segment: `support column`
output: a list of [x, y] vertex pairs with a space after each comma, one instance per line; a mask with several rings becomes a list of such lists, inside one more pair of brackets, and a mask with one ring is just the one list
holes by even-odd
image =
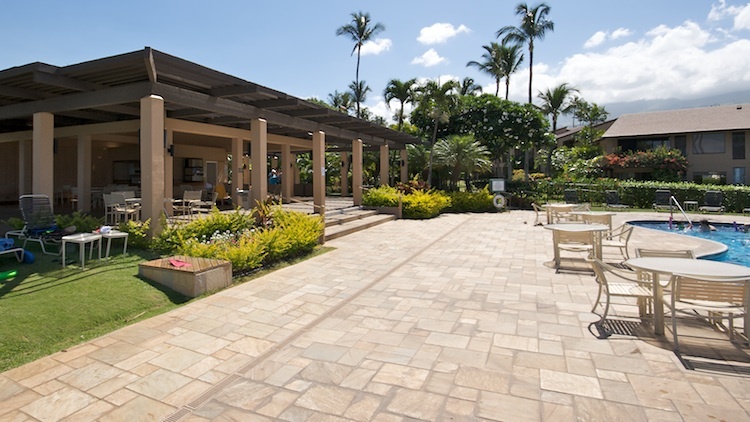
[[29, 189], [31, 188], [27, 182], [27, 175], [28, 171], [27, 160], [31, 155], [30, 148], [30, 142], [26, 140], [21, 140], [23, 141], [19, 141], [19, 147], [18, 160], [19, 164], [18, 169], [18, 195], [20, 196], [29, 193]]
[[54, 205], [54, 114], [45, 112], [40, 112], [33, 115], [32, 154], [32, 192], [35, 194], [43, 194], [48, 196]]
[[380, 186], [389, 185], [389, 168], [390, 164], [389, 155], [389, 148], [387, 144], [380, 146]]
[[325, 133], [321, 131], [313, 132], [312, 147], [312, 165], [313, 169], [312, 173], [313, 181], [313, 192], [314, 212], [324, 216], [325, 212], [325, 171], [326, 167], [325, 158]]
[[341, 196], [345, 197], [349, 195], [349, 187], [348, 176], [350, 165], [349, 159], [350, 155], [348, 152], [341, 152]]
[[77, 182], [78, 210], [82, 212], [91, 212], [91, 178], [92, 156], [91, 150], [92, 146], [92, 140], [90, 135], [79, 135], [77, 141]]
[[361, 206], [362, 204], [363, 166], [363, 147], [361, 139], [352, 140], [352, 184], [353, 204], [356, 206]]
[[232, 198], [232, 204], [234, 208], [242, 207], [242, 202], [238, 190], [242, 189], [244, 184], [243, 153], [243, 140], [240, 138], [232, 138], [231, 142], [232, 162], [232, 181], [230, 194]]
[[144, 221], [150, 218], [150, 225], [149, 236], [153, 237], [162, 230], [159, 216], [162, 209], [165, 196], [164, 182], [165, 178], [164, 171], [164, 161], [165, 157], [164, 140], [165, 118], [163, 97], [152, 95], [140, 99], [140, 152], [141, 174], [141, 217]]
[[174, 133], [173, 129], [166, 129], [165, 146], [166, 150], [164, 160], [164, 191], [165, 201], [163, 202], [163, 210], [169, 214], [167, 215], [172, 215], [173, 211], [172, 203], [166, 201], [166, 200], [174, 198], [174, 145], [173, 138], [174, 140]]
[[408, 183], [409, 179], [408, 166], [408, 150], [405, 148], [400, 150], [400, 178], [402, 183]]
[[263, 203], [267, 197], [268, 180], [267, 151], [267, 122], [263, 119], [253, 119], [251, 122], [251, 166], [252, 170], [251, 177], [252, 193], [251, 204], [251, 208], [255, 206], [257, 202]]
[[280, 171], [282, 194], [283, 202], [288, 203], [293, 195], [295, 159], [291, 151], [291, 145], [281, 145], [281, 162]]

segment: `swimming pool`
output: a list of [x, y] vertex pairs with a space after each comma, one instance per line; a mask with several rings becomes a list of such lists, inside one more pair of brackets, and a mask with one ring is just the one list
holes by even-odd
[[696, 228], [687, 230], [685, 222], [673, 222], [671, 230], [668, 222], [662, 221], [629, 221], [628, 224], [640, 227], [702, 238], [721, 243], [727, 246], [727, 251], [722, 253], [703, 257], [702, 258], [716, 261], [729, 262], [750, 267], [750, 233], [738, 231], [733, 223], [710, 223], [717, 229], [714, 231], [701, 231]]

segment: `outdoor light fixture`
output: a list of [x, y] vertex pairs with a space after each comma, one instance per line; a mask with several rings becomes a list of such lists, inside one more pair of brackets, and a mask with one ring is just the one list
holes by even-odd
[[168, 146], [167, 151], [171, 157], [174, 157], [174, 146], [173, 144]]

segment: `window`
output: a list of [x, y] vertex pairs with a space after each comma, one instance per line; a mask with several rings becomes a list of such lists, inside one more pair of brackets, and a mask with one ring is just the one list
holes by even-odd
[[662, 147], [670, 148], [669, 138], [654, 138], [634, 139], [630, 139], [620, 139], [618, 142], [619, 149], [624, 152], [629, 152], [653, 150]]
[[679, 150], [684, 157], [687, 157], [687, 137], [684, 135], [679, 135], [675, 136], [675, 148]]
[[732, 159], [745, 159], [745, 132], [732, 132]]
[[744, 167], [734, 167], [733, 170], [733, 183], [736, 184], [746, 184], [745, 173], [746, 175], [746, 168]]
[[721, 132], [712, 132], [710, 133], [698, 133], [693, 135], [693, 154], [720, 154], [726, 152], [725, 134]]
[[693, 182], [700, 184], [719, 184], [723, 185], [726, 184], [727, 177], [726, 172], [693, 172]]

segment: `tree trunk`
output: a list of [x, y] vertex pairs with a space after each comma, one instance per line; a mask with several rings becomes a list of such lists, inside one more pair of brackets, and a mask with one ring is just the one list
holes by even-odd
[[528, 149], [524, 151], [524, 181], [527, 182], [529, 181], [529, 177], [530, 155], [530, 150]]
[[428, 188], [432, 188], [432, 178], [433, 156], [433, 151], [436, 140], [438, 127], [438, 123], [439, 123], [437, 119], [435, 119], [435, 122], [433, 134], [431, 142], [428, 166], [428, 173], [427, 184]]
[[512, 181], [513, 172], [514, 150], [514, 148], [510, 148], [508, 155], [508, 164], [507, 168], [508, 176], [507, 180], [510, 181], [508, 182]]

